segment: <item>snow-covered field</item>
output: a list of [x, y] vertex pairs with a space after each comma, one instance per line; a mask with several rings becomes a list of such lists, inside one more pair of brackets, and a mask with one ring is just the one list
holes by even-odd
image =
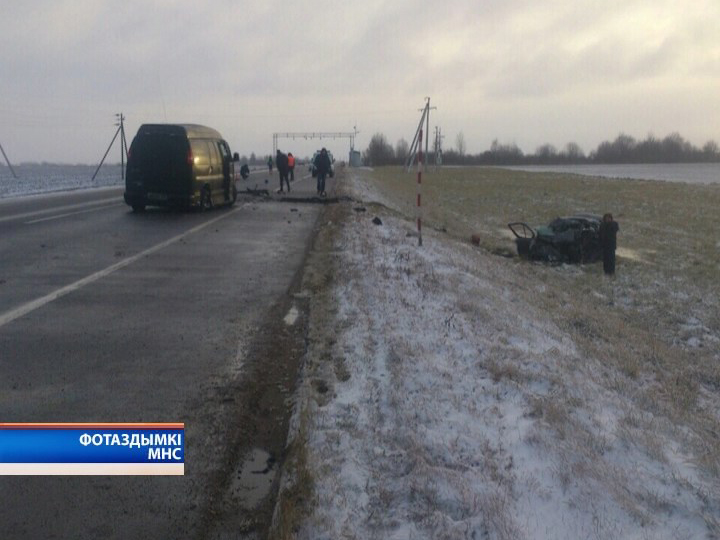
[[[105, 187], [119, 187], [124, 186], [120, 164], [104, 164], [99, 170], [93, 181], [93, 176], [97, 169], [97, 165], [75, 165], [40, 163], [29, 163], [12, 166], [18, 178], [13, 177], [12, 171], [5, 164], [0, 164], [0, 199], [46, 193]], [[254, 166], [250, 171], [267, 170], [263, 167]]]
[[94, 181], [92, 178], [98, 166], [85, 165], [36, 164], [20, 164], [13, 167], [18, 178], [13, 177], [12, 173], [6, 165], [0, 165], [0, 198], [4, 198], [52, 192], [122, 185], [120, 165], [103, 165], [98, 172]]
[[[367, 212], [350, 211], [343, 221], [325, 224], [336, 230], [319, 263], [333, 268], [314, 271], [305, 285], [313, 295], [308, 356], [295, 417], [294, 443], [304, 446], [303, 471], [288, 471], [283, 489], [288, 490], [300, 477], [312, 479], [311, 499], [295, 532], [298, 539], [418, 539], [422, 538], [555, 539], [605, 538], [660, 539], [720, 538], [720, 489], [717, 450], [703, 446], [718, 439], [718, 433], [705, 436], [703, 429], [715, 430], [720, 422], [720, 395], [712, 386], [690, 389], [697, 394], [685, 416], [682, 391], [666, 396], [666, 380], [633, 366], [652, 352], [659, 357], [668, 350], [660, 343], [623, 343], [628, 313], [624, 285], [598, 277], [598, 285], [584, 301], [608, 313], [596, 317], [574, 305], [573, 292], [552, 283], [553, 274], [570, 281], [584, 272], [570, 266], [544, 270], [547, 279], [532, 279], [530, 265], [491, 255], [441, 233], [426, 231], [423, 248], [418, 248], [413, 223], [385, 207], [392, 205], [377, 193], [365, 175], [349, 172], [354, 198], [383, 204], [365, 204]], [[588, 317], [555, 316], [547, 311], [551, 304]], [[718, 338], [705, 326], [707, 344]], [[383, 225], [370, 223], [377, 214]]]

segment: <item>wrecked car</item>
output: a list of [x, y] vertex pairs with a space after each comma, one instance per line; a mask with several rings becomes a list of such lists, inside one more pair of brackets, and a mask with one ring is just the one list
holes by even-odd
[[599, 215], [581, 213], [555, 219], [548, 225], [534, 228], [523, 222], [515, 222], [507, 225], [515, 236], [515, 241], [518, 253], [520, 257], [536, 261], [542, 261], [554, 263], [589, 263], [598, 261], [602, 259], [602, 251], [599, 232], [601, 220]]

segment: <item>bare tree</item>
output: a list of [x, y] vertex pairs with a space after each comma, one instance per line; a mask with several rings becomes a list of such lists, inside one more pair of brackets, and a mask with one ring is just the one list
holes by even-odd
[[404, 163], [407, 158], [409, 151], [409, 144], [404, 138], [400, 138], [397, 142], [395, 149], [395, 159], [401, 163]]
[[523, 159], [523, 153], [516, 143], [502, 144], [495, 138], [492, 142], [490, 150], [485, 152], [482, 157], [484, 162], [494, 164], [513, 164], [521, 163]]
[[713, 140], [708, 140], [705, 144], [702, 149], [702, 151], [706, 154], [711, 155], [718, 154], [719, 152], [719, 148], [717, 143]]
[[553, 145], [548, 143], [538, 147], [536, 151], [536, 155], [539, 161], [543, 163], [546, 163], [554, 160], [557, 155], [557, 150]]
[[573, 142], [569, 142], [565, 147], [561, 153], [561, 156], [567, 160], [572, 162], [576, 161], [581, 160], [585, 157], [582, 149], [577, 143]]
[[461, 157], [465, 155], [466, 149], [466, 144], [464, 135], [462, 131], [457, 134], [456, 139], [456, 145], [457, 151], [458, 153]]
[[363, 160], [365, 164], [372, 166], [377, 166], [391, 164], [394, 158], [394, 152], [393, 147], [388, 143], [384, 134], [380, 133], [375, 133], [371, 139], [368, 148], [363, 154]]

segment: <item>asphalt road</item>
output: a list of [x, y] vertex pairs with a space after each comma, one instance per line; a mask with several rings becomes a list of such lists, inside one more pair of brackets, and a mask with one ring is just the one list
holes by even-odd
[[[181, 477], [0, 477], [0, 537], [5, 538], [202, 538], [208, 529], [207, 498], [235, 436], [233, 426], [218, 429], [212, 421], [229, 417], [216, 400], [219, 386], [242, 380], [249, 344], [263, 339], [272, 340], [267, 322], [287, 293], [303, 263], [321, 206], [283, 202], [276, 194], [269, 201], [242, 196], [234, 208], [218, 208], [206, 213], [152, 209], [136, 215], [122, 201], [122, 189], [104, 189], [0, 201], [0, 422], [186, 422], [186, 475]], [[267, 171], [258, 171], [238, 187], [277, 188], [276, 173], [266, 186]], [[294, 182], [292, 196], [314, 196], [314, 181], [308, 178]]]

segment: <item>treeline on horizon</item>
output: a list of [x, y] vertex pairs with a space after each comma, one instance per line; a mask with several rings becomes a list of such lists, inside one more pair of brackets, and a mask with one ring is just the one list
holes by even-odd
[[[649, 135], [645, 140], [638, 140], [626, 134], [621, 134], [613, 141], [603, 141], [597, 148], [586, 155], [578, 144], [571, 142], [559, 150], [551, 144], [540, 145], [533, 154], [525, 154], [515, 143], [503, 144], [494, 139], [490, 149], [478, 154], [468, 154], [464, 152], [465, 146], [464, 136], [460, 132], [456, 140], [456, 148], [442, 152], [442, 164], [451, 165], [547, 165], [570, 164], [603, 164], [720, 162], [720, 147], [712, 139], [699, 148], [687, 141], [678, 133], [673, 133], [662, 139]], [[363, 164], [375, 166], [406, 163], [409, 151], [409, 144], [404, 139], [400, 139], [394, 148], [382, 133], [376, 133], [372, 138], [367, 149], [362, 154]], [[435, 151], [431, 148], [426, 160], [430, 164], [435, 163]]]
[[[649, 135], [643, 140], [637, 140], [631, 136], [622, 133], [613, 141], [605, 141], [587, 155], [577, 143], [571, 142], [559, 150], [551, 144], [542, 144], [531, 154], [525, 154], [515, 143], [503, 144], [494, 139], [489, 150], [476, 154], [466, 154], [464, 137], [461, 131], [456, 138], [456, 147], [442, 152], [442, 163], [448, 165], [551, 165], [576, 164], [690, 163], [720, 162], [720, 146], [713, 140], [709, 140], [699, 149], [676, 132], [661, 139]], [[366, 150], [362, 152], [363, 164], [373, 166], [405, 164], [409, 153], [409, 144], [402, 137], [393, 148], [383, 133], [375, 133]], [[80, 164], [44, 162], [24, 162], [13, 165], [18, 168], [55, 166], [70, 167], [94, 167], [94, 164]], [[250, 156], [242, 155], [239, 161], [256, 166], [266, 164], [268, 155], [257, 155], [253, 151]], [[427, 163], [435, 164], [435, 152], [430, 148], [429, 155], [424, 158]], [[118, 163], [104, 163], [103, 169], [121, 165]], [[0, 169], [5, 170], [7, 165], [0, 159]], [[300, 158], [302, 162], [308, 161], [310, 157]]]

